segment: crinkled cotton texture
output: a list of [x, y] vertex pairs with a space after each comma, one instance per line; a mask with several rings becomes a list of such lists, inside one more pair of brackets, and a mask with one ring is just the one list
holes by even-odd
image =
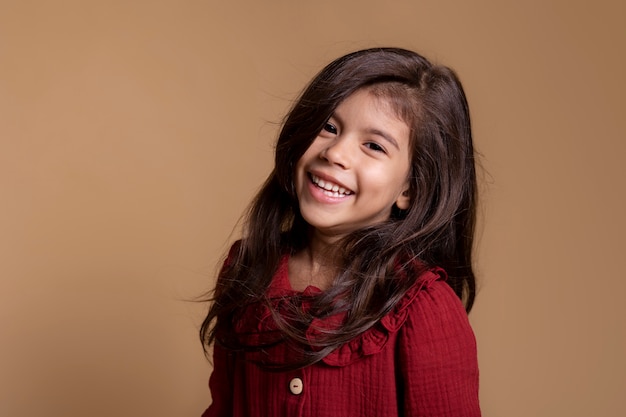
[[[259, 359], [258, 352], [231, 352], [218, 345], [214, 346], [214, 369], [209, 382], [213, 402], [202, 417], [305, 416], [353, 417], [436, 416], [473, 417], [480, 416], [478, 397], [478, 371], [475, 339], [462, 304], [454, 292], [445, 282], [445, 272], [437, 267], [424, 272], [391, 312], [370, 329], [332, 352], [319, 363], [294, 371], [275, 372], [262, 369], [253, 362]], [[250, 310], [236, 328], [238, 333], [243, 334], [252, 342], [273, 329], [271, 314], [267, 307], [260, 306]], [[272, 298], [293, 295], [288, 276], [288, 258], [284, 257], [270, 287], [269, 294]], [[293, 353], [284, 342], [264, 351], [264, 357], [274, 363], [289, 363]], [[302, 382], [302, 392], [294, 394], [289, 386], [296, 377]], [[310, 328], [312, 338], [316, 327], [326, 325], [322, 322], [313, 322]], [[319, 289], [308, 287], [305, 294], [315, 294]]]

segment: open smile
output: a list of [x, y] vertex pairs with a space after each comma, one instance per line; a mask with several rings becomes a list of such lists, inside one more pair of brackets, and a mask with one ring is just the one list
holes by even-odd
[[327, 180], [325, 180], [313, 174], [309, 173], [310, 178], [312, 183], [317, 187], [323, 190], [324, 194], [330, 197], [339, 198], [348, 196], [354, 194], [354, 192], [345, 188], [345, 187], [339, 185]]

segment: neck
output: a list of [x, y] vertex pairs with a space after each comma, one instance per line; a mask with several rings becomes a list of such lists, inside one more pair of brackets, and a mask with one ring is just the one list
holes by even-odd
[[341, 263], [341, 259], [336, 249], [333, 244], [339, 239], [321, 235], [315, 231], [310, 236], [308, 245], [300, 251], [294, 254], [290, 259], [289, 268], [290, 281], [294, 290], [302, 290], [310, 285], [317, 287], [324, 290], [330, 287], [336, 275]]

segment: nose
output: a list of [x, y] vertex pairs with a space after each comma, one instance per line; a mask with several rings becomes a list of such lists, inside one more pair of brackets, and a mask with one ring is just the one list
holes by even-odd
[[327, 161], [331, 164], [336, 165], [344, 169], [350, 168], [352, 158], [354, 154], [354, 150], [350, 141], [349, 138], [343, 137], [338, 137], [328, 143], [322, 150], [319, 157]]

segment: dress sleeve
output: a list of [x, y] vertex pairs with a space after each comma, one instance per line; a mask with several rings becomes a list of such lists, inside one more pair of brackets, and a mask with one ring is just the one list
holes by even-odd
[[[202, 417], [231, 417], [233, 408], [232, 404], [233, 398], [233, 384], [234, 354], [227, 351], [216, 342], [213, 342], [213, 370], [209, 380], [209, 387], [212, 399], [212, 403], [206, 411], [202, 415]], [[230, 248], [227, 256], [218, 275], [218, 281], [224, 270], [232, 263], [236, 253], [241, 245], [241, 241], [236, 241]]]
[[212, 403], [202, 415], [202, 417], [231, 417], [233, 408], [232, 403], [233, 399], [232, 362], [233, 361], [232, 354], [227, 352], [227, 350], [215, 343], [213, 349], [213, 371], [209, 380], [209, 387], [212, 399]]
[[458, 297], [444, 281], [435, 281], [420, 291], [417, 297], [409, 307], [408, 318], [400, 330], [398, 345], [398, 371], [401, 377], [401, 388], [403, 390], [404, 416], [437, 417], [480, 417], [478, 394], [478, 372], [476, 342], [465, 311]]

